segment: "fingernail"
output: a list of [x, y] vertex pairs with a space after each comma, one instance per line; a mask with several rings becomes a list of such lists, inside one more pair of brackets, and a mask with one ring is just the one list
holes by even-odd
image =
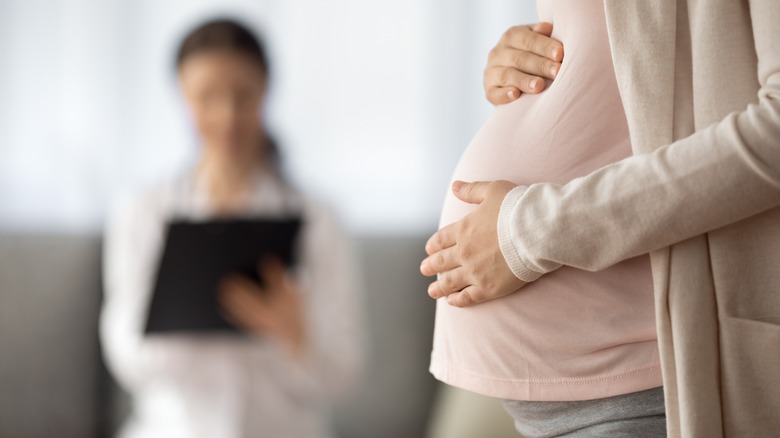
[[531, 80], [530, 85], [529, 85], [532, 90], [535, 90], [539, 81], [539, 79], [537, 78], [535, 78]]
[[437, 298], [436, 288], [435, 288], [434, 284], [430, 284], [427, 290], [428, 295], [432, 298]]
[[423, 260], [420, 266], [420, 268], [421, 272], [425, 273], [425, 271], [428, 265], [427, 259], [426, 259], [424, 260]]
[[559, 48], [557, 47], [553, 47], [551, 51], [551, 54], [552, 58], [557, 59], [558, 54], [559, 52]]
[[515, 90], [509, 90], [506, 95], [510, 100], [514, 100], [517, 97], [516, 94]]
[[463, 183], [460, 181], [454, 181], [452, 185], [452, 191], [456, 193], [460, 191], [462, 187]]
[[550, 67], [550, 74], [553, 78], [557, 76], [558, 70], [558, 66], [556, 65], [554, 65]]

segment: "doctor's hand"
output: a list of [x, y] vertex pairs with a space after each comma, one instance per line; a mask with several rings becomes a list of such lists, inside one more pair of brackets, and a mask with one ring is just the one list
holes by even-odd
[[497, 225], [500, 208], [505, 195], [517, 185], [507, 181], [465, 183], [457, 180], [453, 185], [453, 192], [458, 199], [471, 204], [478, 204], [477, 208], [459, 221], [442, 228], [429, 239], [425, 249], [429, 256], [422, 262], [420, 270], [426, 276], [439, 275], [439, 279], [429, 286], [428, 293], [434, 299], [445, 297], [450, 305], [464, 307], [473, 305], [510, 294], [527, 284], [516, 277], [507, 264], [499, 247]]
[[231, 275], [225, 278], [220, 285], [219, 294], [219, 302], [223, 317], [232, 324], [251, 333], [270, 336], [282, 341], [293, 357], [299, 358], [306, 346], [306, 326], [300, 294], [281, 262], [276, 259], [268, 259], [259, 263], [258, 270], [265, 283], [263, 286], [244, 276], [238, 275]]
[[495, 105], [505, 104], [515, 100], [523, 93], [538, 94], [546, 88], [544, 78], [553, 79], [557, 76], [563, 57], [563, 45], [558, 41], [550, 38], [554, 26], [550, 23], [543, 22], [535, 25], [514, 26], [504, 33], [498, 43], [490, 52], [487, 65], [484, 71], [484, 86], [488, 100]]

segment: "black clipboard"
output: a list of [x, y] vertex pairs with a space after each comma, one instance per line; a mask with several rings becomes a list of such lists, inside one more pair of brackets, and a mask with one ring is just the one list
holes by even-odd
[[258, 263], [263, 257], [273, 256], [289, 267], [294, 267], [296, 260], [296, 242], [302, 223], [301, 217], [279, 219], [229, 219], [204, 222], [182, 221], [173, 221], [168, 224], [164, 248], [159, 264], [149, 308], [145, 330], [146, 334], [224, 332], [240, 333], [237, 329], [222, 318], [219, 313], [217, 298], [218, 283], [227, 275], [234, 273], [248, 276], [261, 283], [257, 270]]

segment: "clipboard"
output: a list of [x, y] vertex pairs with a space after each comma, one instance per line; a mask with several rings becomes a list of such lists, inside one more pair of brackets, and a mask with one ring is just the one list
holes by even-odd
[[217, 294], [219, 282], [228, 274], [241, 274], [262, 283], [257, 267], [260, 260], [269, 256], [277, 257], [287, 267], [295, 267], [297, 239], [302, 225], [301, 217], [279, 218], [228, 219], [200, 222], [177, 220], [168, 223], [164, 247], [159, 263], [148, 311], [145, 334], [182, 333], [204, 333], [213, 332], [239, 333], [241, 332], [221, 317], [218, 310]]

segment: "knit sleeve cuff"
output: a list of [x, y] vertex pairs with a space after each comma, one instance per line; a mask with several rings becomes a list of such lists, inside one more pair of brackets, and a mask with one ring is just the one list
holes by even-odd
[[525, 282], [533, 282], [544, 274], [529, 269], [518, 251], [515, 241], [517, 238], [512, 231], [513, 227], [513, 216], [514, 208], [527, 189], [525, 186], [518, 186], [510, 191], [503, 200], [500, 210], [497, 224], [499, 245], [505, 260], [511, 270], [517, 278]]

